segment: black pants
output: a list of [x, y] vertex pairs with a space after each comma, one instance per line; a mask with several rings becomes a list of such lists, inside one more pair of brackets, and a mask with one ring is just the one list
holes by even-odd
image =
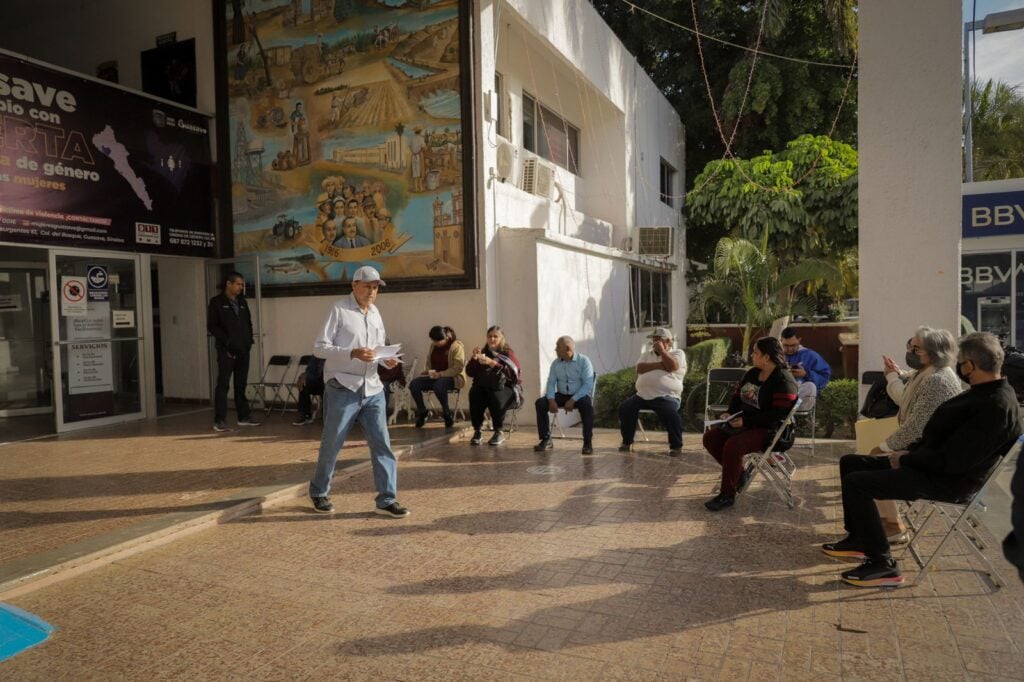
[[250, 416], [250, 407], [245, 395], [245, 391], [247, 384], [249, 361], [249, 352], [233, 353], [233, 357], [229, 357], [227, 351], [219, 348], [217, 360], [218, 366], [217, 380], [214, 394], [215, 422], [225, 421], [227, 413], [227, 398], [229, 381], [233, 382], [237, 418], [242, 421]]
[[899, 500], [910, 501], [921, 499], [952, 502], [963, 498], [969, 491], [955, 490], [948, 480], [910, 467], [890, 468], [888, 456], [876, 456], [849, 454], [840, 459], [840, 470], [844, 516], [844, 527], [851, 537], [860, 542], [869, 559], [884, 559], [890, 557], [890, 548], [875, 500]]
[[[584, 396], [575, 402], [575, 409], [579, 412], [582, 423], [584, 446], [592, 446], [592, 441], [594, 421], [594, 413], [592, 401], [590, 396]], [[548, 399], [542, 395], [535, 403], [536, 411], [538, 437], [542, 440], [550, 439], [551, 435]], [[554, 399], [559, 408], [563, 406], [572, 396], [556, 392]]]
[[324, 392], [324, 383], [322, 379], [312, 381], [306, 381], [298, 397], [298, 404], [297, 408], [300, 415], [307, 418], [311, 417], [313, 412], [312, 401], [312, 396], [323, 396]]
[[485, 411], [490, 411], [493, 428], [498, 431], [502, 428], [505, 414], [515, 397], [514, 390], [509, 385], [498, 389], [483, 388], [474, 384], [469, 390], [469, 401], [471, 421], [474, 430], [479, 431], [482, 427]]
[[620, 431], [623, 444], [633, 444], [639, 415], [641, 409], [649, 409], [655, 412], [666, 429], [668, 433], [669, 444], [671, 448], [681, 448], [683, 444], [683, 424], [680, 412], [680, 400], [664, 397], [660, 397], [650, 400], [641, 399], [638, 395], [633, 395], [621, 404], [619, 410]]

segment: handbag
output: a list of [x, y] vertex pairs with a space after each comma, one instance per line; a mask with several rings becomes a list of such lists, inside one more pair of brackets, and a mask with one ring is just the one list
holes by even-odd
[[501, 367], [488, 367], [484, 373], [477, 376], [474, 380], [474, 385], [491, 390], [498, 390], [502, 388], [506, 385], [507, 377]]
[[895, 416], [899, 413], [899, 406], [892, 400], [887, 391], [887, 380], [884, 374], [873, 381], [866, 396], [860, 413], [865, 417], [878, 419]]

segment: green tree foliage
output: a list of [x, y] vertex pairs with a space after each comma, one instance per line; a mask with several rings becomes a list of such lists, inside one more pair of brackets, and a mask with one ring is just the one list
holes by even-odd
[[695, 187], [687, 196], [687, 213], [690, 228], [695, 230], [711, 228], [716, 235], [725, 232], [757, 243], [767, 234], [766, 245], [783, 264], [794, 264], [806, 258], [825, 258], [837, 262], [857, 246], [857, 152], [849, 145], [821, 136], [804, 135], [788, 143], [785, 150], [777, 153], [767, 152], [751, 159], [717, 160], [709, 163], [695, 181]]
[[985, 181], [1024, 177], [1024, 95], [1019, 88], [1000, 82], [990, 80], [984, 83], [978, 81], [972, 82], [972, 137], [975, 181]]
[[[849, 69], [813, 65], [760, 55], [757, 60], [746, 105], [740, 110], [750, 71], [752, 52], [704, 39], [700, 40], [708, 79], [726, 139], [737, 129], [732, 149], [737, 156], [751, 158], [766, 149], [780, 149], [785, 142], [806, 134], [828, 134], [846, 90], [847, 94], [832, 137], [850, 144], [856, 143], [856, 75], [847, 92]], [[619, 0], [592, 0], [594, 6], [677, 110], [686, 129], [686, 187], [695, 187], [694, 178], [710, 161], [722, 158], [725, 148], [713, 116], [694, 34], [656, 19]], [[768, 0], [760, 50], [801, 60], [841, 64], [851, 64], [857, 39], [855, 0]], [[696, 0], [697, 20], [701, 33], [751, 48], [757, 44], [763, 4], [758, 0]], [[692, 28], [695, 24], [690, 0], [642, 0], [642, 7], [675, 23]], [[713, 230], [691, 232], [687, 236], [689, 257], [702, 261], [708, 260], [718, 238], [725, 234], [725, 225]]]
[[719, 240], [716, 250], [712, 275], [701, 288], [699, 299], [703, 311], [714, 305], [726, 311], [732, 320], [744, 322], [744, 334], [741, 349], [749, 349], [753, 327], [768, 328], [777, 320], [796, 314], [810, 316], [814, 313], [815, 301], [802, 292], [809, 282], [824, 281], [838, 287], [842, 275], [835, 265], [823, 259], [807, 258], [786, 267], [767, 247], [766, 234], [759, 245], [746, 239], [726, 237]]

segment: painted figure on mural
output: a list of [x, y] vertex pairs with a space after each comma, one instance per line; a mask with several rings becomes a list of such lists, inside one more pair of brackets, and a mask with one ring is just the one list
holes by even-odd
[[293, 140], [292, 152], [296, 165], [305, 165], [310, 163], [310, 154], [309, 131], [307, 119], [303, 109], [303, 105], [301, 101], [297, 101], [290, 117]]
[[419, 192], [424, 191], [424, 176], [425, 170], [424, 166], [425, 156], [426, 142], [423, 136], [423, 128], [417, 125], [413, 131], [413, 137], [410, 142], [411, 164], [411, 175], [413, 183], [412, 191]]
[[358, 233], [357, 226], [354, 218], [349, 217], [344, 219], [342, 223], [342, 236], [338, 237], [334, 242], [337, 247], [348, 249], [357, 248], [369, 245], [370, 241], [365, 237]]

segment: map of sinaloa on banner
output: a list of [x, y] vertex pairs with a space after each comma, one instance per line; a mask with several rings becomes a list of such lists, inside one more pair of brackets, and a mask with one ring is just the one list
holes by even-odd
[[0, 241], [112, 249], [177, 255], [212, 256], [215, 242], [211, 200], [209, 119], [201, 114], [0, 52]]
[[234, 255], [260, 254], [262, 284], [267, 292], [336, 287], [362, 265], [374, 265], [388, 281], [408, 289], [473, 287], [475, 283], [472, 243], [472, 211], [465, 208], [464, 159], [470, 157], [463, 139], [462, 67], [465, 46], [461, 45], [459, 0], [230, 0], [223, 3], [229, 106]]

